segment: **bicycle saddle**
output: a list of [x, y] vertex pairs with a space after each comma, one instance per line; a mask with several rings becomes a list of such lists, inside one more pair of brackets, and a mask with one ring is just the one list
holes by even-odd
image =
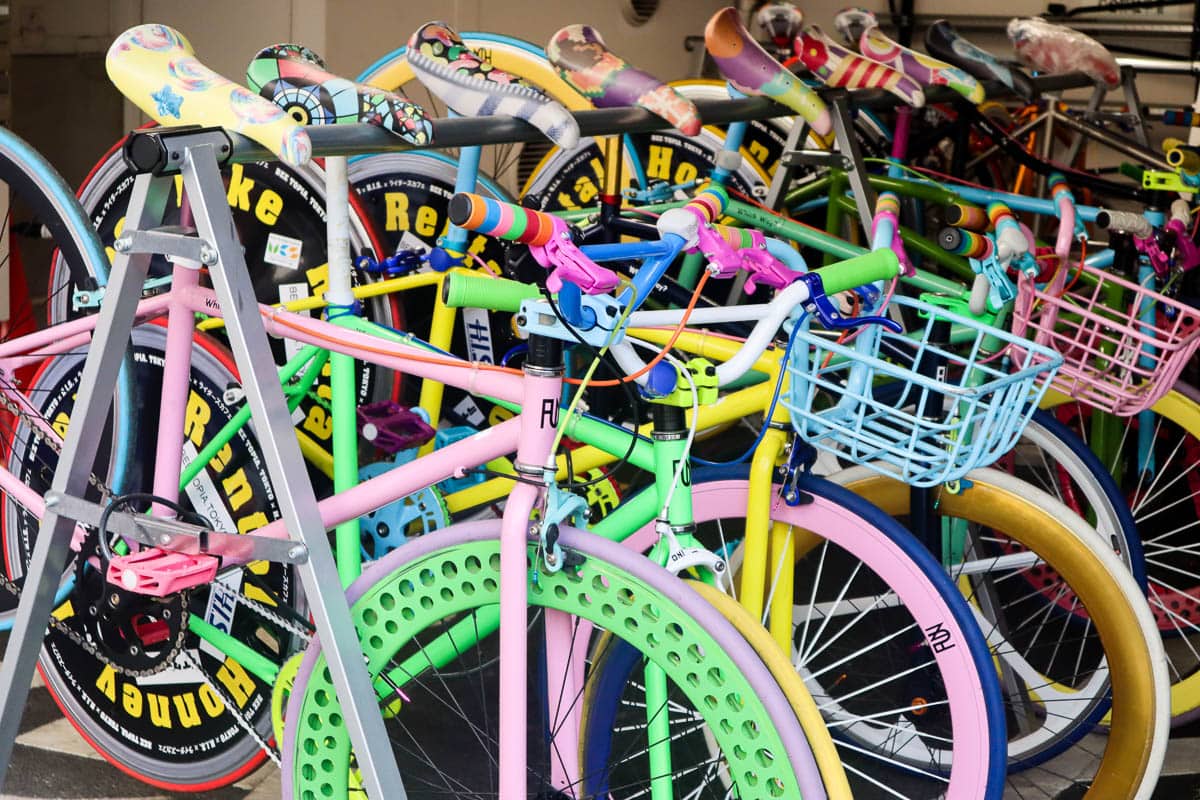
[[1048, 74], [1060, 74], [1078, 71], [1084, 73], [1096, 83], [1110, 89], [1116, 89], [1121, 83], [1120, 69], [1114, 56], [1102, 45], [1091, 37], [1065, 26], [1056, 25], [1039, 18], [1013, 18], [1007, 26], [1007, 34], [1020, 60], [1034, 70]]
[[273, 152], [285, 163], [295, 166], [306, 164], [311, 156], [311, 143], [303, 128], [278, 106], [213, 71], [195, 58], [192, 46], [181, 33], [160, 23], [135, 26], [116, 38], [106, 54], [106, 70], [112, 82], [126, 98], [161, 125], [219, 125], [247, 136]]
[[1020, 70], [1004, 65], [990, 53], [978, 47], [959, 35], [947, 20], [938, 20], [932, 24], [925, 34], [925, 43], [930, 54], [962, 69], [980, 80], [997, 80], [1028, 102], [1039, 95], [1030, 78]]
[[697, 109], [693, 103], [651, 75], [632, 66], [608, 49], [598, 31], [588, 25], [572, 24], [553, 34], [546, 48], [548, 58], [565, 81], [599, 108], [638, 106], [661, 117], [689, 137], [700, 133], [701, 123]]
[[790, 55], [794, 38], [798, 34], [803, 23], [803, 15], [800, 9], [789, 2], [767, 2], [754, 15], [755, 25], [764, 32], [778, 52]]
[[795, 49], [800, 59], [810, 71], [827, 85], [852, 89], [877, 88], [888, 91], [909, 105], [918, 108], [924, 106], [924, 93], [920, 85], [902, 72], [842, 47], [829, 38], [817, 25], [805, 25], [796, 39]]
[[418, 145], [429, 143], [432, 128], [424, 110], [407, 98], [337, 76], [329, 72], [320, 56], [308, 48], [297, 44], [284, 43], [270, 46], [260, 51], [247, 67], [247, 82], [251, 89], [280, 106], [301, 125], [317, 125], [364, 123], [385, 128], [411, 144]]
[[766, 96], [796, 111], [820, 135], [827, 135], [832, 128], [831, 116], [826, 105], [816, 93], [766, 52], [749, 34], [743, 25], [736, 9], [729, 7], [717, 12], [706, 25], [705, 34], [706, 47], [721, 73], [734, 87], [745, 94]]
[[555, 144], [566, 149], [574, 147], [580, 138], [578, 124], [566, 108], [526, 81], [499, 69], [465, 45], [455, 31], [443, 22], [430, 22], [420, 27], [411, 37], [407, 46], [407, 59], [418, 79], [453, 111], [463, 116], [509, 115], [524, 120], [540, 130]]
[[891, 39], [879, 28], [877, 19], [872, 12], [859, 8], [850, 8], [839, 13], [835, 18], [835, 27], [851, 47], [857, 46], [863, 56], [884, 64], [904, 74], [921, 86], [948, 86], [961, 94], [976, 106], [985, 100], [985, 92], [979, 81], [964, 71], [947, 63], [905, 47]]

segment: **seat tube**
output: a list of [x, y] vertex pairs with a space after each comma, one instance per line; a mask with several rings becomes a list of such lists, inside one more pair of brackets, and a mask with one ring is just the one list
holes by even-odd
[[[527, 754], [526, 750], [528, 650], [527, 629], [528, 574], [527, 559], [531, 512], [542, 494], [541, 482], [547, 470], [556, 471], [552, 450], [558, 422], [563, 370], [562, 347], [557, 340], [532, 335], [529, 342], [529, 356], [524, 367], [525, 374], [520, 437], [515, 464], [517, 475], [525, 480], [516, 483], [506, 503], [500, 534], [500, 575], [499, 780], [500, 800], [525, 800], [527, 793]], [[565, 666], [565, 656], [552, 648], [558, 641], [558, 624], [547, 617], [547, 667]], [[574, 698], [576, 686], [564, 686], [552, 679], [553, 691], [562, 690], [564, 697]], [[573, 770], [578, 758], [554, 759], [555, 763], [569, 761]], [[550, 697], [549, 709], [560, 708], [555, 697]], [[577, 745], [564, 739], [565, 746], [577, 753]], [[562, 732], [568, 737], [577, 736], [576, 728]]]
[[[195, 315], [188, 302], [190, 291], [198, 286], [200, 264], [183, 258], [171, 257], [173, 263], [172, 284], [172, 300], [168, 309], [167, 341], [163, 367], [163, 374], [159, 413], [153, 486], [153, 492], [156, 496], [175, 502], [179, 500], [180, 480], [185, 432], [189, 429], [187, 420], [190, 385], [190, 362], [195, 320]], [[154, 504], [154, 514], [173, 518], [175, 512], [164, 505]]]
[[[689, 429], [684, 408], [659, 402], [651, 406], [652, 432], [656, 498], [660, 513], [658, 524], [668, 526], [675, 540], [685, 547], [696, 545], [691, 489], [690, 455], [687, 442]], [[650, 800], [672, 800], [675, 796], [672, 777], [673, 771], [670, 747], [671, 737], [668, 695], [668, 680], [664, 670], [652, 664], [646, 664], [643, 675], [646, 697], [645, 709], [647, 724], [646, 736], [651, 777]], [[663, 537], [656, 544], [649, 557], [670, 569], [671, 549], [669, 540]], [[675, 486], [677, 473], [680, 482]]]

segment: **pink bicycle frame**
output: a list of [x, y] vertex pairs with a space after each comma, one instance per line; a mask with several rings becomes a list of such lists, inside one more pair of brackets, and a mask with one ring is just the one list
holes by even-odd
[[[539, 483], [547, 470], [555, 471], [552, 447], [557, 425], [562, 373], [516, 375], [354, 331], [285, 310], [259, 306], [267, 333], [340, 352], [420, 377], [512, 402], [531, 410], [319, 502], [323, 526], [330, 528], [515, 450], [517, 470], [528, 482], [517, 482], [506, 503], [501, 532], [500, 695], [500, 789], [502, 798], [524, 798], [526, 787], [527, 576], [527, 547], [531, 513], [544, 495]], [[198, 270], [176, 263], [170, 292], [141, 301], [136, 312], [139, 323], [166, 315], [167, 338], [156, 450], [154, 493], [170, 500], [178, 500], [186, 402], [196, 313], [215, 314], [220, 308], [213, 291], [200, 287]], [[0, 344], [0, 369], [13, 369], [88, 345], [98, 317], [91, 315]], [[566, 651], [556, 631], [570, 632], [570, 621], [553, 612], [547, 616], [547, 659], [569, 677], [564, 684], [551, 686], [550, 709], [564, 708], [559, 699], [576, 697], [582, 678], [582, 653]], [[0, 487], [39, 517], [44, 511], [44, 501], [7, 470], [0, 466]], [[578, 713], [571, 712], [552, 722], [564, 737], [559, 742], [564, 753], [577, 753]], [[566, 791], [578, 782], [577, 758], [554, 758], [552, 780]], [[287, 539], [282, 519], [246, 535]], [[37, 419], [37, 413], [18, 392], [3, 390]], [[167, 517], [174, 512], [155, 506], [154, 514]], [[225, 558], [226, 566], [239, 563], [235, 558]], [[45, 431], [59, 438], [47, 422]]]

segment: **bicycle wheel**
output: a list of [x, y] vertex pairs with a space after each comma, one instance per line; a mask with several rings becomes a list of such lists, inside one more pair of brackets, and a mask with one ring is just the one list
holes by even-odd
[[1097, 415], [1091, 408], [1051, 391], [1043, 405], [1098, 452], [1106, 470], [1115, 477], [1138, 530], [1146, 561], [1147, 595], [1165, 646], [1172, 683], [1171, 702], [1173, 725], [1185, 724], [1200, 717], [1200, 565], [1193, 542], [1200, 525], [1200, 391], [1182, 382], [1147, 412], [1127, 418]]
[[[951, 570], [975, 608], [999, 664], [1010, 728], [1009, 761], [1019, 772], [1009, 775], [1009, 785], [1018, 796], [1054, 796], [1073, 785], [1090, 783], [1088, 798], [1146, 798], [1151, 794], [1165, 755], [1169, 716], [1168, 681], [1161, 641], [1140, 588], [1105, 543], [1067, 508], [1030, 485], [998, 470], [977, 470], [969, 473], [970, 487], [958, 494], [942, 491], [936, 498], [938, 514], [968, 521], [972, 525], [968, 559]], [[837, 475], [837, 480], [897, 517], [907, 516], [911, 494], [907, 486], [862, 467]], [[1044, 584], [1030, 592], [1024, 573], [1047, 563], [1058, 590], [1074, 596], [1070, 611], [1045, 601]], [[1111, 693], [1112, 723], [1108, 737], [1088, 736], [1103, 714]], [[1025, 549], [1015, 553], [1013, 541]]]
[[[272, 304], [323, 294], [327, 278], [327, 252], [323, 171], [314, 163], [296, 171], [274, 161], [231, 165], [223, 170], [238, 239], [242, 243], [257, 298], [263, 303]], [[80, 199], [110, 256], [112, 244], [123, 228], [126, 210], [135, 178], [122, 161], [120, 142], [99, 161], [80, 188]], [[89, 312], [99, 301], [93, 285], [107, 276], [107, 261], [102, 271], [75, 271], [55, 262], [51, 271], [47, 310], [52, 324]], [[332, 424], [325, 401], [316, 395], [303, 399], [296, 416], [305, 415], [297, 427], [327, 451], [331, 448]], [[393, 398], [398, 390], [398, 374], [373, 365], [358, 383], [358, 402], [364, 404]], [[383, 248], [357, 198], [352, 196], [350, 209], [352, 257], [368, 250], [378, 253]], [[363, 301], [363, 316], [391, 328], [404, 325], [397, 305], [387, 296]], [[301, 349], [298, 343], [284, 339], [270, 340], [277, 363], [283, 363]], [[181, 223], [182, 191], [171, 194], [163, 224]], [[157, 255], [151, 260], [150, 279], [170, 275], [170, 266], [163, 256]], [[323, 377], [317, 392], [327, 391], [328, 379]], [[81, 308], [77, 300], [87, 294], [88, 306]], [[364, 280], [358, 271], [352, 272], [355, 283]]]
[[[601, 656], [591, 662], [591, 669], [596, 676], [590, 683], [591, 693], [585, 698], [580, 741], [585, 775], [603, 771], [603, 760], [613, 749], [613, 731], [621, 731], [630, 736], [645, 736], [646, 690], [636, 679], [634, 671], [642, 666], [642, 654], [624, 641], [613, 641], [609, 633], [592, 646]], [[808, 739], [827, 794], [831, 800], [854, 797], [838, 753], [819, 710], [795, 669], [764, 628], [730, 596], [709, 584], [688, 580], [688, 584], [734, 626], [771, 672], [806, 733], [813, 732]]]
[[[855, 796], [981, 798], [999, 796], [1004, 776], [1003, 725], [999, 691], [986, 644], [959, 592], [926, 551], [892, 519], [839, 486], [810, 476], [800, 485], [807, 502], [794, 507], [777, 500], [771, 511], [772, 521], [788, 525], [800, 562], [795, 584], [796, 635], [787, 654], [805, 682], [829, 725]], [[694, 512], [699, 536], [708, 545], [732, 552], [731, 567], [738, 568], [749, 490], [744, 467], [695, 471], [692, 484]], [[652, 536], [650, 525], [629, 541], [639, 543]]]
[[[668, 713], [689, 723], [671, 731], [673, 796], [728, 797], [730, 791], [720, 777], [726, 775], [739, 798], [821, 797], [820, 778], [796, 718], [770, 673], [736, 631], [684, 584], [634, 552], [584, 533], [564, 528], [560, 543], [586, 559], [577, 572], [542, 573], [529, 589], [533, 606], [575, 615], [573, 653], [586, 654], [588, 639], [607, 630], [630, 642], [671, 680]], [[408, 699], [388, 704], [387, 723], [410, 798], [443, 796], [446, 791], [476, 797], [495, 797], [495, 637], [472, 635], [474, 623], [498, 601], [498, 521], [461, 524], [396, 550], [348, 591], [371, 674], [390, 674], [392, 698], [401, 690]], [[314, 645], [304, 657], [289, 701], [284, 747], [284, 796], [346, 796], [352, 761], [349, 744], [320, 648]], [[605, 784], [607, 797], [646, 791], [648, 764], [643, 754], [613, 752], [602, 773], [580, 774], [576, 797], [595, 797], [586, 787]], [[554, 732], [542, 730], [539, 689], [560, 679], [556, 675], [532, 677], [529, 795], [555, 796], [547, 777]], [[577, 753], [553, 755], [573, 764]], [[443, 655], [427, 648], [449, 646]]]
[[[157, 605], [130, 606], [124, 614], [99, 614], [107, 590], [96, 569], [85, 571], [55, 615], [91, 646], [85, 650], [60, 629], [50, 629], [38, 665], [54, 700], [79, 733], [110, 763], [138, 780], [173, 791], [203, 791], [231, 784], [259, 766], [268, 755], [260, 744], [270, 738], [269, 682], [206, 641], [179, 631], [183, 614], [234, 636], [263, 659], [280, 664], [296, 646], [292, 632], [278, 620], [290, 618], [292, 627], [304, 628], [304, 604], [290, 567], [259, 562], [244, 569], [222, 570], [212, 587], [201, 587]], [[223, 531], [249, 531], [279, 516], [253, 433], [246, 427], [186, 488], [180, 499]], [[143, 422], [136, 439], [111, 424], [105, 443], [124, 439], [132, 449], [134, 473], [125, 477], [125, 492], [147, 491], [152, 487], [157, 403], [167, 331], [159, 325], [142, 325], [133, 334], [135, 413]], [[207, 337], [198, 335], [192, 358], [185, 452], [188, 457], [236, 412], [224, 404], [223, 393], [235, 376], [229, 356]], [[30, 386], [29, 397], [60, 434], [67, 428], [85, 354], [75, 353], [50, 359]], [[22, 418], [5, 465], [36, 494], [48, 490], [57, 461], [57, 443], [34, 433], [35, 424]], [[38, 518], [15, 502], [7, 502], [3, 515], [6, 565], [11, 575], [22, 576], [38, 534]], [[146, 635], [137, 651], [116, 633], [127, 619], [140, 631], [158, 624], [162, 638]], [[99, 453], [95, 474], [107, 477], [110, 452]], [[174, 621], [155, 612], [164, 607], [172, 612]], [[98, 487], [92, 486], [91, 499], [100, 501]]]
[[[58, 261], [81, 273], [106, 269], [107, 261], [103, 248], [71, 189], [44, 158], [8, 130], [0, 129], [0, 180], [4, 193], [4, 218], [0, 222], [0, 236], [7, 244], [0, 266], [14, 267], [19, 262], [22, 272], [13, 278], [27, 278], [28, 285], [36, 285], [50, 273], [52, 263]], [[14, 434], [21, 413], [16, 409], [24, 403], [38, 362], [36, 347], [13, 353], [13, 359], [0, 358], [0, 456], [6, 459], [19, 438]], [[132, 386], [128, 366], [120, 372], [114, 406], [114, 423], [133, 437], [137, 422], [131, 407]], [[1, 339], [16, 348], [12, 337], [33, 332], [38, 327], [33, 308], [38, 298], [23, 311], [18, 297], [12, 309], [14, 315]], [[0, 628], [8, 630], [17, 599], [0, 590]], [[112, 468], [118, 477], [129, 466], [122, 440], [118, 440], [112, 456]], [[5, 508], [20, 501], [7, 492], [2, 497]], [[12, 486], [11, 490], [20, 496], [28, 487]], [[33, 358], [21, 358], [32, 350]]]

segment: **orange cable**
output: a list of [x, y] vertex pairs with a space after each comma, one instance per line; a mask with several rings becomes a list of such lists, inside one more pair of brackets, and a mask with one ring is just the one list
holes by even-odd
[[[645, 374], [665, 358], [676, 342], [686, 326], [688, 319], [695, 308], [701, 295], [702, 290], [711, 274], [706, 269], [701, 275], [690, 301], [672, 335], [661, 351], [641, 369], [623, 378], [589, 382], [589, 386], [615, 386], [633, 381]], [[581, 380], [568, 378], [564, 382], [575, 385], [580, 385]]]

